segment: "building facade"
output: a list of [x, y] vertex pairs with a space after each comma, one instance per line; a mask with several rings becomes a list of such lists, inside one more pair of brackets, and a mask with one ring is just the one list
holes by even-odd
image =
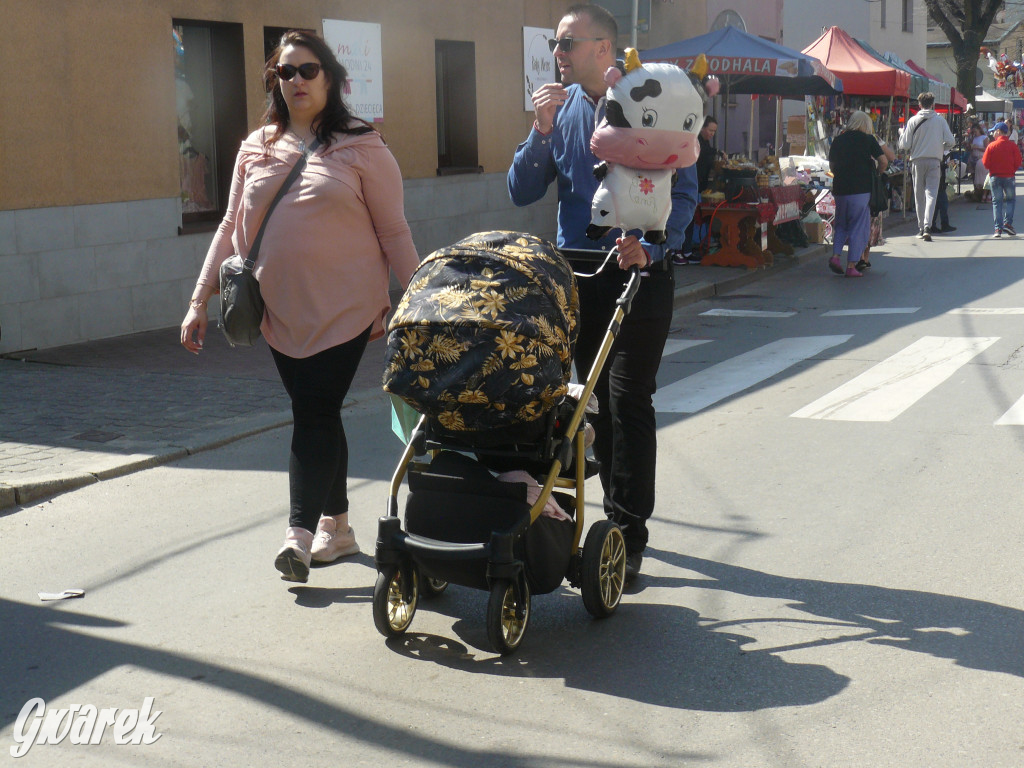
[[871, 2], [822, 2], [818, 0], [785, 0], [782, 23], [784, 34], [783, 44], [800, 51], [817, 40], [826, 29], [837, 25], [852, 37], [866, 42], [878, 52], [893, 52], [904, 61], [910, 59], [923, 64], [926, 58], [928, 38], [928, 17], [924, 0], [875, 0]]
[[[0, 87], [6, 115], [0, 127], [0, 354], [47, 347], [177, 325], [182, 317], [197, 274], [225, 205], [235, 153], [241, 138], [258, 125], [267, 101], [262, 70], [268, 51], [284, 30], [301, 27], [323, 33], [325, 21], [376, 25], [380, 49], [381, 129], [404, 174], [406, 211], [419, 252], [423, 255], [478, 230], [511, 229], [554, 237], [555, 193], [533, 206], [518, 210], [509, 203], [504, 179], [514, 151], [529, 129], [534, 115], [524, 105], [524, 27], [554, 28], [569, 3], [544, 0], [386, 0], [377, 3], [325, 0], [256, 3], [245, 0], [109, 0], [0, 3], [0, 19], [11, 60], [39, 63], [31, 78], [3, 78]], [[652, 0], [646, 4], [636, 41], [645, 48], [704, 31], [704, 2]], [[633, 32], [625, 24], [618, 43], [628, 46]]]

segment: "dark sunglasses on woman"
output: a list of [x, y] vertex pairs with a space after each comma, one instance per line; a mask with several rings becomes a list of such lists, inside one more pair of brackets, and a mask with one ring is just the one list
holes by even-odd
[[275, 71], [279, 78], [286, 81], [291, 81], [297, 73], [306, 81], [314, 80], [319, 74], [321, 70], [321, 64], [313, 62], [308, 62], [298, 66], [287, 64], [276, 64]]

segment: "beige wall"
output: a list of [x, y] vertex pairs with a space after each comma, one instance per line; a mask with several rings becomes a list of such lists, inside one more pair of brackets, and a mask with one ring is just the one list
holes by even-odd
[[888, 0], [886, 17], [886, 28], [880, 28], [881, 12], [878, 3], [871, 4], [871, 30], [868, 41], [871, 46], [881, 53], [889, 51], [894, 52], [904, 60], [911, 59], [923, 67], [927, 57], [928, 23], [927, 10], [923, 2], [914, 2], [912, 32], [903, 32], [902, 27], [902, 7], [900, 3]]
[[35, 72], [0, 78], [0, 101], [5, 107], [0, 125], [0, 210], [174, 196], [178, 185], [172, 46], [157, 46], [155, 41], [169, 41], [169, 15], [152, 4], [129, 1], [101, 3], [67, 2], [6, 3], [0, 6], [0, 27], [4, 34], [6, 59], [30, 66]]
[[476, 41], [479, 160], [486, 173], [506, 170], [515, 147], [525, 134], [533, 117], [521, 108], [522, 26], [554, 26], [568, 3], [539, 0], [382, 0], [376, 3], [322, 0], [92, 0], [36, 0], [0, 4], [0, 22], [9, 58], [22, 62], [45, 62], [37, 76], [0, 78], [0, 98], [5, 114], [0, 124], [0, 210], [7, 210], [175, 197], [179, 192], [171, 18], [241, 23], [244, 31], [249, 126], [256, 126], [265, 104], [261, 81], [264, 26], [321, 28], [322, 18], [372, 22], [382, 25], [385, 120], [380, 126], [408, 179], [436, 175], [434, 40]]

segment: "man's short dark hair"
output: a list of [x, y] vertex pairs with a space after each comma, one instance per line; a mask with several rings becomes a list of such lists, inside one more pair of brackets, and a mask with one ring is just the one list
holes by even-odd
[[709, 124], [713, 124], [718, 125], [718, 121], [715, 117], [711, 115], [707, 115], [704, 120], [703, 126], [702, 127], [706, 128]]
[[931, 92], [921, 92], [918, 97], [918, 101], [920, 106], [925, 109], [929, 109], [935, 104], [935, 95]]
[[611, 41], [613, 46], [617, 46], [618, 34], [618, 27], [615, 17], [606, 9], [598, 5], [586, 3], [580, 3], [571, 6], [564, 15], [578, 18], [584, 15], [598, 31]]

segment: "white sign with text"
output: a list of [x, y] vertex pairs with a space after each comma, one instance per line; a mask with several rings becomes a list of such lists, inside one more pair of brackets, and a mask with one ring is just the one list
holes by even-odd
[[524, 78], [525, 96], [524, 109], [528, 112], [533, 112], [532, 93], [542, 85], [556, 81], [554, 57], [550, 50], [548, 41], [554, 37], [554, 30], [550, 29], [530, 27], [523, 27], [524, 55]]
[[348, 80], [343, 89], [347, 105], [355, 115], [369, 122], [380, 122], [384, 119], [383, 100], [381, 24], [323, 19], [324, 38], [348, 73]]

